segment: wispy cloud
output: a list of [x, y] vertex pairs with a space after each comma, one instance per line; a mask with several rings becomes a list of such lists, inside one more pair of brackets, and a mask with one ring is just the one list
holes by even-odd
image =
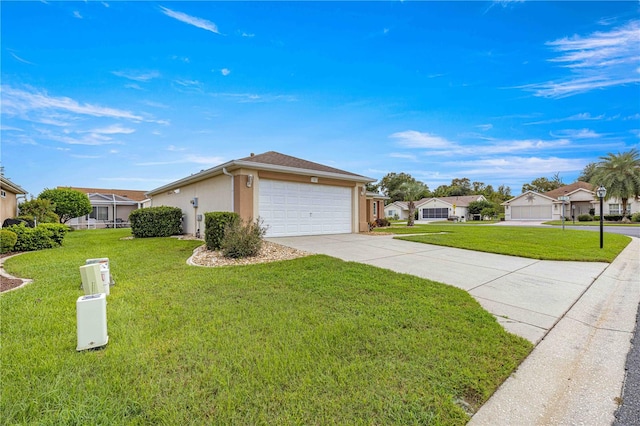
[[228, 76], [231, 72], [232, 71], [227, 68], [224, 68], [220, 70], [220, 73], [224, 76]]
[[45, 110], [49, 109], [90, 116], [135, 120], [142, 121], [143, 117], [126, 110], [101, 106], [87, 103], [81, 103], [73, 99], [66, 97], [58, 97], [50, 96], [45, 92], [16, 89], [7, 85], [0, 86], [3, 97], [3, 112], [12, 113], [24, 113], [35, 110]]
[[202, 82], [195, 80], [181, 79], [177, 79], [179, 80], [174, 80], [175, 83], [181, 86], [186, 87], [198, 87], [198, 88], [202, 86]]
[[578, 121], [599, 120], [604, 119], [606, 115], [602, 114], [597, 116], [593, 116], [589, 113], [580, 113], [567, 117], [558, 118], [525, 123], [523, 124], [526, 125], [550, 124], [568, 121]]
[[84, 131], [88, 133], [103, 134], [130, 134], [136, 131], [135, 129], [123, 127], [117, 124], [115, 124], [110, 126], [102, 128], [98, 128], [86, 131]]
[[412, 130], [400, 132], [391, 134], [390, 137], [397, 140], [399, 145], [408, 148], [449, 148], [455, 146], [456, 144], [441, 137], [427, 133], [420, 132]]
[[298, 100], [296, 96], [292, 95], [263, 94], [250, 93], [210, 93], [211, 96], [218, 97], [226, 98], [237, 101], [239, 103], [264, 103], [281, 101], [286, 102], [295, 102]]
[[160, 6], [160, 8], [165, 15], [185, 23], [220, 35], [220, 33], [216, 24], [208, 20], [188, 15], [184, 13], [176, 11]]
[[160, 77], [160, 73], [157, 71], [149, 71], [145, 72], [133, 71], [112, 71], [112, 74], [116, 75], [116, 76], [140, 82], [146, 82], [152, 79]]
[[483, 131], [487, 131], [492, 129], [493, 127], [493, 125], [491, 124], [482, 124], [480, 125], [476, 125], [475, 127]]
[[599, 134], [592, 130], [584, 128], [585, 129], [568, 129], [556, 131], [550, 134], [554, 137], [558, 137], [574, 139], [587, 139], [600, 138], [604, 135]]
[[9, 52], [13, 58], [20, 62], [31, 65], [35, 65], [33, 63], [22, 58], [15, 54], [14, 52], [10, 51]]
[[640, 21], [632, 20], [625, 24], [605, 31], [598, 31], [586, 36], [575, 35], [545, 43], [559, 55], [548, 60], [572, 71], [570, 75], [560, 80], [522, 86], [523, 89], [533, 91], [536, 96], [552, 98], [561, 98], [587, 92], [593, 90], [628, 84], [640, 83], [640, 69], [638, 65], [640, 58], [638, 47], [640, 43]]
[[394, 158], [405, 159], [415, 161], [417, 160], [417, 156], [412, 154], [395, 153], [391, 153], [390, 152], [389, 157]]
[[135, 166], [151, 166], [166, 165], [177, 164], [190, 163], [210, 166], [211, 167], [223, 163], [224, 159], [221, 157], [205, 157], [191, 154], [179, 159], [164, 161], [157, 161], [136, 163]]
[[251, 38], [255, 36], [256, 35], [252, 33], [242, 32], [241, 31], [241, 35], [242, 37]]
[[79, 11], [73, 11], [73, 16], [78, 19], [83, 19], [83, 18]]

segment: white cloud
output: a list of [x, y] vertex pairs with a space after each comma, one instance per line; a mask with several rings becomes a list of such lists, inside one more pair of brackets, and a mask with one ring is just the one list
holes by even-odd
[[66, 97], [57, 97], [49, 96], [46, 92], [30, 91], [15, 89], [6, 85], [1, 85], [1, 90], [3, 97], [3, 111], [10, 114], [23, 113], [38, 110], [56, 110], [88, 116], [136, 120], [140, 121], [144, 118], [126, 110], [124, 110], [85, 103], [81, 103], [73, 99]]
[[220, 71], [223, 76], [228, 76], [231, 72], [232, 71], [227, 68], [224, 68]]
[[447, 148], [455, 146], [457, 145], [453, 142], [448, 141], [444, 138], [427, 133], [411, 130], [393, 133], [390, 137], [394, 139], [398, 140], [399, 145], [409, 148]]
[[212, 32], [216, 34], [220, 34], [220, 33], [215, 23], [201, 18], [195, 17], [160, 6], [164, 14], [168, 16], [177, 20], [196, 27]]
[[135, 132], [135, 129], [123, 127], [117, 124], [116, 124], [103, 128], [99, 128], [87, 131], [87, 133], [106, 134], [130, 134]]
[[187, 149], [185, 148], [177, 147], [173, 145], [169, 145], [167, 148], [168, 151], [177, 152], [181, 151], [185, 151]]
[[78, 19], [83, 19], [83, 18], [79, 11], [74, 11], [73, 14], [74, 17]]
[[404, 159], [415, 161], [417, 160], [417, 157], [416, 156], [412, 154], [395, 153], [391, 153], [390, 152], [389, 157], [395, 158]]
[[128, 79], [140, 82], [146, 82], [154, 78], [160, 77], [160, 73], [157, 71], [138, 72], [134, 71], [111, 71], [114, 75]]
[[640, 53], [638, 49], [640, 42], [640, 21], [632, 20], [623, 25], [603, 31], [595, 32], [587, 36], [576, 35], [555, 40], [545, 43], [558, 55], [548, 61], [560, 64], [571, 71], [570, 75], [560, 80], [522, 86], [523, 89], [533, 91], [536, 96], [552, 98], [561, 98], [587, 92], [596, 89], [601, 89], [614, 86], [640, 83], [640, 74], [637, 70], [637, 65], [640, 60]]
[[199, 87], [203, 84], [202, 83], [196, 80], [181, 79], [179, 80], [174, 80], [174, 82], [182, 86], [187, 87]]
[[492, 129], [493, 127], [493, 125], [491, 124], [480, 124], [482, 125], [477, 125], [474, 127], [478, 128], [483, 131], [487, 131]]
[[256, 35], [252, 33], [242, 32], [241, 35], [243, 37], [251, 38], [255, 36]]
[[562, 137], [574, 139], [584, 139], [599, 138], [604, 135], [599, 134], [594, 131], [589, 129], [584, 128], [582, 129], [570, 129], [560, 130], [552, 133], [552, 136], [557, 137]]
[[178, 159], [167, 161], [157, 161], [136, 163], [135, 166], [149, 166], [166, 165], [177, 164], [190, 163], [204, 165], [211, 167], [221, 164], [225, 161], [222, 157], [207, 157], [196, 155], [190, 154]]
[[581, 113], [572, 115], [572, 116], [560, 118], [544, 120], [534, 122], [524, 123], [526, 125], [549, 124], [562, 122], [567, 121], [578, 121], [599, 120], [604, 119], [606, 115], [602, 114], [597, 116], [593, 116], [588, 112], [586, 113]]
[[9, 52], [14, 58], [20, 62], [31, 65], [35, 65], [33, 63], [22, 58], [18, 56], [13, 52], [9, 51]]
[[552, 157], [524, 157], [515, 156], [511, 157], [507, 157], [450, 162], [448, 165], [453, 168], [454, 167], [459, 170], [460, 175], [469, 176], [487, 176], [510, 178], [517, 176], [524, 179], [561, 172], [573, 172], [582, 170], [587, 161], [580, 159]]

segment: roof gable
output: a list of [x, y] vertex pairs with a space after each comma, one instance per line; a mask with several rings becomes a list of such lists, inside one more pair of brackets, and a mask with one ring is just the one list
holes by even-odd
[[594, 191], [594, 186], [587, 182], [577, 181], [571, 184], [563, 186], [554, 190], [543, 193], [546, 196], [550, 198], [556, 199], [561, 196], [570, 194], [578, 190], [583, 189], [592, 192]]
[[59, 187], [57, 188], [67, 188], [77, 190], [86, 194], [98, 194], [109, 197], [111, 200], [113, 195], [117, 197], [123, 197], [130, 201], [132, 200], [140, 202], [146, 199], [145, 191], [139, 190], [115, 189], [92, 188], [78, 187]]
[[240, 159], [237, 161], [250, 162], [302, 169], [311, 170], [355, 176], [359, 176], [359, 175], [349, 172], [317, 163], [305, 160], [273, 151], [270, 151], [265, 153], [254, 155]]
[[5, 177], [0, 175], [0, 187], [12, 193], [17, 194], [28, 194], [26, 193], [28, 192], [18, 185], [14, 183]]

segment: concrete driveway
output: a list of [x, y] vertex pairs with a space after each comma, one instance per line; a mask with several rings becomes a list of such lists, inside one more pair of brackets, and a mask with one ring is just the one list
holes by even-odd
[[356, 234], [341, 234], [338, 235], [270, 238], [273, 242], [313, 253], [329, 255], [347, 261], [354, 261], [413, 275], [452, 285], [467, 291], [509, 331], [537, 344], [554, 325], [607, 267], [608, 263], [542, 261], [397, 240], [390, 236], [376, 236]]

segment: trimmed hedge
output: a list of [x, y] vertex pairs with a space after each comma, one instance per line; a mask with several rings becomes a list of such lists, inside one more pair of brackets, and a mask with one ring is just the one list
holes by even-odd
[[222, 247], [222, 243], [226, 227], [240, 220], [239, 214], [232, 212], [207, 212], [205, 215], [205, 241], [208, 250], [220, 250]]
[[640, 212], [637, 212], [632, 215], [631, 220], [633, 222], [640, 222]]
[[50, 232], [50, 238], [58, 245], [62, 245], [64, 239], [67, 233], [71, 229], [67, 225], [56, 223], [42, 223], [37, 226], [43, 228]]
[[17, 235], [17, 240], [13, 251], [32, 251], [51, 248], [58, 244], [51, 238], [51, 233], [47, 228], [40, 226], [33, 228], [26, 227], [24, 224], [10, 226], [8, 229]]
[[588, 214], [582, 214], [578, 216], [578, 221], [581, 222], [586, 221], [584, 222], [592, 221], [594, 217]]
[[5, 253], [13, 251], [17, 240], [17, 235], [16, 233], [6, 229], [0, 229], [0, 253]]
[[162, 206], [158, 207], [154, 207], [139, 209], [132, 211], [129, 216], [129, 220], [131, 224], [132, 233], [136, 238], [159, 237], [165, 237], [182, 234], [182, 209], [175, 207]]

